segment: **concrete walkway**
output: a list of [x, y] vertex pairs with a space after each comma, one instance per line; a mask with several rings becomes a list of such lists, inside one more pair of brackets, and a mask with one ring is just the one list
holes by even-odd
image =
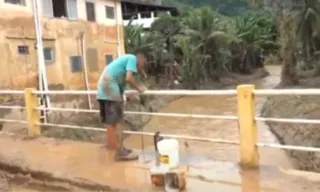
[[[19, 172], [30, 172], [32, 176], [44, 177], [43, 179], [66, 181], [79, 186], [90, 186], [93, 190], [113, 188], [126, 189], [130, 189], [130, 191], [151, 192], [148, 170], [154, 159], [152, 149], [145, 152], [138, 162], [133, 162], [119, 163], [113, 161], [113, 154], [100, 146], [96, 144], [63, 140], [59, 140], [42, 137], [36, 139], [26, 140], [13, 135], [0, 134], [0, 158], [1, 168], [8, 171]], [[208, 158], [185, 154], [181, 154], [182, 164], [188, 167], [187, 192], [208, 192], [217, 191], [222, 192], [226, 191], [239, 192], [302, 192], [300, 191], [316, 192], [320, 192], [320, 176], [316, 174], [299, 172], [286, 170], [286, 172], [275, 167], [269, 167], [261, 166], [260, 171], [244, 171], [239, 168], [236, 163], [228, 162], [218, 162]]]

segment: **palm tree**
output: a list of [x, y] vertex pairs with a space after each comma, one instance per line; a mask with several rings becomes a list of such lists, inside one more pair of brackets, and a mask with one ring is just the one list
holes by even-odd
[[281, 54], [283, 61], [282, 71], [281, 76], [281, 84], [284, 85], [295, 85], [299, 84], [299, 78], [297, 74], [296, 67], [297, 63], [296, 54], [296, 35], [295, 31], [296, 26], [294, 18], [290, 15], [284, 15], [280, 27], [281, 40], [280, 38], [281, 44]]
[[219, 57], [218, 55], [223, 52], [220, 50], [226, 45], [227, 40], [229, 37], [226, 33], [226, 24], [222, 18], [220, 14], [208, 7], [202, 7], [189, 12], [187, 17], [183, 18], [182, 22], [184, 26], [183, 31], [182, 29], [184, 38], [188, 38], [188, 41], [198, 52], [201, 55], [211, 56], [211, 59], [206, 59], [206, 62], [201, 65], [198, 65], [203, 72], [204, 79], [213, 78], [214, 74], [212, 72], [218, 69], [222, 69], [223, 61], [221, 63], [217, 63], [215, 59]]
[[232, 33], [236, 40], [232, 46], [239, 48], [234, 51], [234, 54], [238, 53], [239, 56], [234, 58], [241, 60], [233, 63], [240, 63], [239, 68], [242, 72], [247, 73], [251, 73], [254, 68], [261, 66], [261, 62], [262, 61], [258, 62], [262, 51], [266, 49], [277, 49], [276, 38], [276, 31], [273, 18], [265, 14], [247, 14], [240, 16], [238, 16], [231, 20], [232, 30], [231, 35]]
[[320, 46], [320, 27], [320, 10], [319, 1], [317, 0], [304, 0], [302, 4], [297, 5], [298, 9], [297, 20], [297, 34], [302, 44], [303, 51], [305, 58], [305, 59], [310, 60], [312, 54], [318, 50], [319, 50]]
[[183, 83], [184, 81], [184, 86], [190, 89], [198, 89], [200, 85], [203, 76], [202, 76], [204, 72], [202, 67], [201, 66], [205, 63], [209, 56], [205, 55], [199, 54], [197, 47], [191, 45], [190, 43], [190, 39], [182, 38], [181, 38], [176, 42], [176, 46], [180, 49], [183, 56], [181, 61], [180, 74], [182, 75]]

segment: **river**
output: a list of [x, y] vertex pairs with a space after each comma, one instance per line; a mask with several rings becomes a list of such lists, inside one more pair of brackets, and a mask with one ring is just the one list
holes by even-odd
[[[158, 130], [162, 133], [187, 135], [211, 138], [233, 140], [239, 140], [237, 121], [233, 120], [217, 120], [205, 119], [183, 118], [153, 117], [149, 123], [144, 127], [144, 131], [153, 132]], [[237, 108], [236, 97], [232, 96], [188, 96], [173, 101], [160, 111], [164, 113], [178, 113], [201, 114], [224, 115], [236, 115]], [[217, 160], [228, 161], [239, 161], [239, 147], [234, 145], [219, 144], [194, 141], [188, 141], [189, 145], [189, 150], [193, 153], [212, 157]], [[276, 149], [260, 148], [259, 151], [261, 164], [272, 165], [276, 165], [285, 168], [292, 168], [293, 166], [289, 159], [286, 155], [284, 151]], [[279, 83], [281, 68], [280, 66], [268, 66], [265, 68], [269, 71], [270, 75], [264, 78], [251, 82], [258, 89], [272, 88]], [[259, 142], [263, 142], [278, 143], [275, 137], [270, 131], [265, 123], [261, 122], [257, 122], [258, 132], [258, 136]], [[136, 148], [141, 148], [141, 136], [130, 136], [126, 141], [127, 144]], [[256, 100], [256, 112], [258, 116], [266, 97], [258, 97]], [[145, 146], [151, 146], [153, 142], [151, 137], [144, 137]]]

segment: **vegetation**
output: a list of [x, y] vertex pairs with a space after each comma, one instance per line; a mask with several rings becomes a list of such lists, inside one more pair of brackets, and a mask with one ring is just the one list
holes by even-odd
[[[275, 61], [283, 63], [282, 84], [290, 85], [299, 84], [299, 78], [320, 75], [319, 53], [320, 45], [320, 7], [319, 0], [284, 1], [236, 0], [212, 0], [208, 1], [204, 0], [198, 1], [191, 0], [185, 1], [176, 0], [172, 1], [163, 0], [164, 3], [178, 4], [182, 7], [195, 7], [206, 4], [211, 6], [190, 9], [178, 17], [163, 16], [154, 23], [150, 31], [144, 33], [142, 27], [132, 26], [126, 27], [126, 49], [130, 52], [136, 49], [144, 49], [149, 53], [152, 64], [150, 71], [159, 80], [165, 74], [172, 83], [175, 78], [181, 80], [186, 88], [198, 88], [203, 82], [218, 81], [220, 76], [229, 73], [251, 74], [256, 68], [263, 67], [263, 59], [269, 56], [271, 52]], [[272, 13], [261, 10], [261, 1], [270, 4]], [[233, 13], [222, 11], [224, 6], [236, 9]], [[259, 6], [251, 7], [247, 4]]]
[[256, 68], [263, 67], [263, 63], [262, 59], [264, 53], [269, 53], [277, 49], [276, 36], [276, 29], [274, 20], [266, 13], [258, 13], [252, 12], [233, 17], [229, 17], [222, 15], [215, 10], [209, 7], [204, 7], [191, 10], [179, 17], [163, 16], [153, 23], [150, 31], [144, 32], [140, 26], [129, 26], [125, 29], [127, 53], [138, 49], [142, 49], [149, 53], [151, 66], [149, 72], [159, 80], [163, 75], [172, 82], [175, 79], [179, 79], [186, 88], [194, 89], [199, 88], [200, 84], [213, 81], [218, 81], [221, 76], [232, 72], [247, 74], [252, 73]]
[[209, 6], [213, 8], [213, 9], [217, 9], [218, 12], [224, 15], [231, 16], [233, 16], [241, 14], [249, 10], [257, 10], [257, 9], [262, 6], [253, 6], [255, 7], [250, 6], [250, 4], [261, 5], [261, 1], [262, 3], [264, 1], [244, 0], [162, 0], [162, 3], [168, 5], [176, 6], [182, 10], [184, 10], [192, 8], [196, 8], [200, 6]]
[[299, 84], [299, 78], [319, 76], [320, 68], [319, 61], [320, 39], [320, 5], [318, 0], [303, 0], [291, 5], [291, 10], [284, 13], [281, 12], [278, 16], [279, 26], [280, 43], [282, 47], [281, 57], [283, 61], [282, 80], [282, 85], [295, 85]]

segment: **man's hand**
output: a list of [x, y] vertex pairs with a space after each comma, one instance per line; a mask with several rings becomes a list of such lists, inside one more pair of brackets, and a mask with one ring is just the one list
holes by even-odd
[[139, 86], [138, 89], [139, 93], [142, 93], [147, 89], [143, 86]]

